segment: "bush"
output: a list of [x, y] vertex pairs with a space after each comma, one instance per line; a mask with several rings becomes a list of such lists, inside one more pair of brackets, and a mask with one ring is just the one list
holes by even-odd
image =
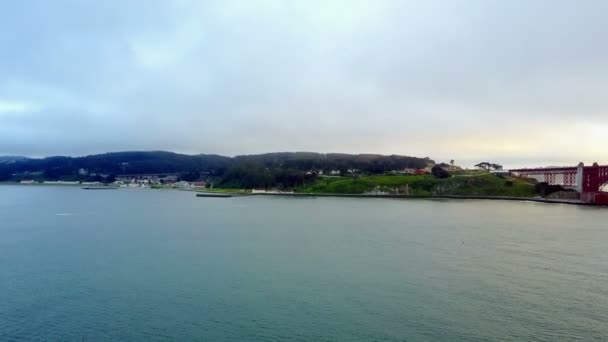
[[550, 194], [561, 191], [567, 191], [562, 186], [558, 185], [550, 185], [546, 182], [540, 182], [535, 185], [535, 189], [536, 193], [543, 197], [549, 196]]
[[450, 176], [449, 172], [443, 168], [437, 165], [433, 167], [431, 171], [433, 175], [437, 178], [449, 178]]

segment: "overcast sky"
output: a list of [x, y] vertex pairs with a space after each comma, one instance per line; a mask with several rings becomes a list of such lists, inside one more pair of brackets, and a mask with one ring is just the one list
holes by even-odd
[[258, 1], [76, 0], [33, 1], [22, 0], [0, 2], [0, 153], [35, 156], [80, 155], [123, 150], [168, 150], [187, 153], [214, 153], [230, 155], [276, 151], [307, 151], [399, 154], [419, 156], [469, 165], [474, 161], [489, 160], [509, 166], [537, 166], [599, 161], [608, 163], [608, 0], [413, 1], [347, 0]]

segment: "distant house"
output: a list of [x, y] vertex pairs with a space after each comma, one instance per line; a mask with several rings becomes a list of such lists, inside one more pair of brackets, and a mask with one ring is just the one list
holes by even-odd
[[188, 182], [184, 181], [181, 181], [176, 183], [178, 187], [185, 188], [190, 188], [191, 186], [192, 185]]
[[52, 185], [77, 185], [81, 183], [77, 181], [45, 181], [42, 183]]
[[162, 180], [166, 183], [170, 182], [174, 182], [177, 181], [178, 177], [177, 175], [167, 175], [169, 176], [162, 177], [161, 180]]
[[197, 182], [192, 182], [191, 185], [192, 187], [197, 188], [205, 188], [207, 186], [207, 182], [203, 181], [199, 181]]
[[34, 184], [37, 183], [33, 180], [22, 180], [21, 179], [20, 184]]
[[451, 172], [459, 171], [463, 169], [462, 168], [458, 166], [450, 164], [444, 163], [439, 163], [441, 164], [437, 164], [437, 165], [446, 171]]
[[330, 173], [330, 175], [339, 175], [342, 173], [338, 170], [331, 170]]
[[424, 175], [429, 173], [430, 172], [425, 169], [419, 169], [415, 171], [415, 174], [418, 175]]

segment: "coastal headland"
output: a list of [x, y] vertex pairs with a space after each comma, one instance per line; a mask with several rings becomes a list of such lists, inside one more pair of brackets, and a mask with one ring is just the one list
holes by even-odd
[[201, 197], [205, 194], [238, 195], [295, 196], [323, 196], [377, 198], [426, 198], [524, 200], [552, 203], [581, 204], [579, 193], [571, 189], [544, 183], [536, 179], [514, 174], [495, 163], [482, 162], [474, 169], [460, 167], [453, 160], [448, 163], [439, 163], [427, 157], [423, 158], [397, 155], [344, 154], [327, 154], [307, 152], [277, 153], [231, 157], [212, 155], [186, 155], [162, 152], [122, 152], [80, 157], [51, 157], [39, 159], [24, 158], [4, 159], [0, 166], [0, 182], [29, 185], [73, 185], [89, 189], [134, 188], [175, 189], [201, 192]]

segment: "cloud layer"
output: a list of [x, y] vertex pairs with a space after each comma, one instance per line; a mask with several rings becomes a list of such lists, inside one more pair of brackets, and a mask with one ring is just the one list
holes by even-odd
[[461, 160], [464, 165], [485, 158], [511, 165], [534, 165], [608, 161], [608, 43], [607, 2], [599, 0], [479, 1], [338, 0], [332, 1], [117, 1], [89, 2], [60, 0], [51, 2], [31, 1], [6, 2], [0, 6], [0, 154], [50, 155], [55, 154], [80, 155], [114, 150], [161, 149], [192, 153], [235, 154], [293, 150], [392, 153]]

